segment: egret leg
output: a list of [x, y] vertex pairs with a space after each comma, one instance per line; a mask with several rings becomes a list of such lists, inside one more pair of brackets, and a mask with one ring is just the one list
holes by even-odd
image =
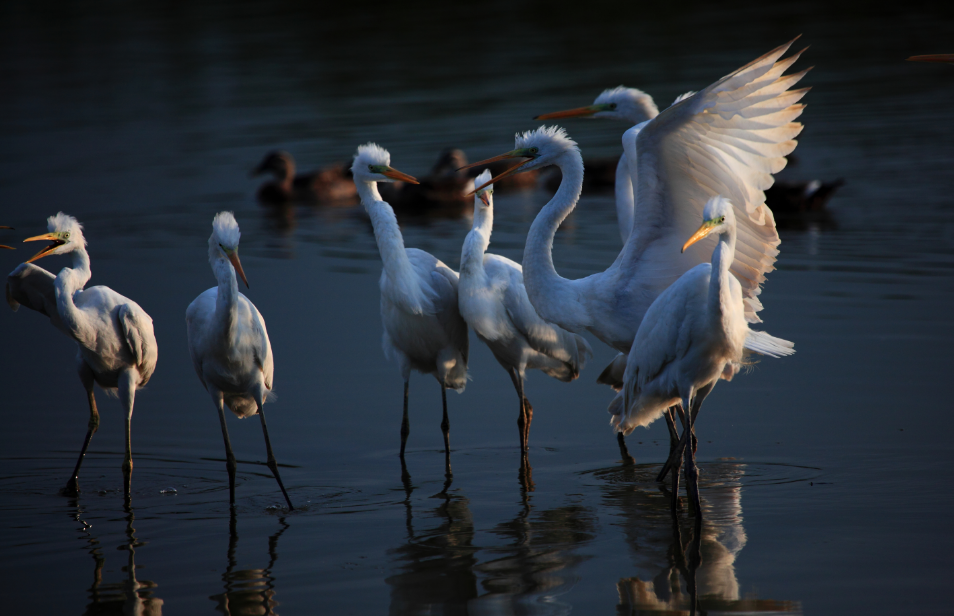
[[661, 471], [657, 476], [656, 481], [661, 482], [665, 481], [665, 477], [670, 471], [675, 460], [681, 458], [681, 452], [677, 452], [677, 450], [680, 440], [675, 422], [675, 416], [677, 412], [681, 410], [681, 407], [675, 406], [669, 408], [664, 414], [670, 434], [670, 449], [669, 456]]
[[121, 376], [119, 382], [119, 396], [126, 412], [125, 421], [125, 450], [123, 466], [122, 465], [124, 480], [124, 494], [127, 501], [131, 498], [131, 476], [133, 465], [131, 451], [131, 419], [133, 412], [135, 394], [138, 374], [131, 370], [127, 370]]
[[625, 439], [625, 438], [622, 432], [617, 432], [617, 439], [623, 463], [626, 464], [634, 464], [635, 460], [633, 456], [629, 454]]
[[405, 380], [404, 385], [404, 394], [403, 417], [401, 428], [401, 440], [400, 457], [403, 463], [405, 452], [406, 442], [410, 432], [408, 411], [409, 399], [409, 380]]
[[533, 408], [529, 400], [525, 396], [523, 399], [524, 410], [524, 414], [526, 418], [526, 422], [524, 446], [524, 450], [528, 452], [529, 448], [528, 442], [530, 427], [532, 423], [533, 412]]
[[447, 410], [446, 385], [441, 381], [441, 390], [443, 410], [443, 417], [441, 425], [445, 447], [445, 456], [448, 467], [449, 465], [449, 455], [450, 451], [449, 444], [449, 420]]
[[521, 452], [524, 456], [528, 450], [528, 443], [529, 421], [527, 410], [529, 403], [524, 394], [524, 388], [523, 379], [516, 368], [511, 368], [511, 375], [519, 400], [518, 426], [520, 435], [520, 442]]
[[79, 456], [73, 472], [64, 489], [63, 493], [68, 496], [75, 496], [79, 493], [78, 478], [78, 474], [92, 437], [98, 429], [100, 422], [100, 417], [98, 412], [93, 389], [93, 382], [91, 373], [90, 372], [88, 385], [84, 377], [83, 380], [87, 390], [88, 401], [90, 410], [90, 416], [88, 424], [88, 430]]
[[230, 443], [225, 414], [223, 397], [221, 392], [215, 392], [212, 396], [217, 408], [226, 452], [226, 465], [229, 478], [230, 500], [230, 506], [234, 507], [235, 501], [235, 490], [236, 460]]
[[266, 421], [263, 410], [263, 405], [260, 401], [258, 405], [258, 411], [261, 421], [267, 452], [267, 465], [272, 471], [285, 498], [290, 510], [295, 510], [280, 477], [277, 461], [273, 453], [268, 433]]
[[687, 491], [698, 518], [702, 518], [701, 502], [698, 489], [698, 469], [695, 463], [695, 455], [689, 439], [692, 438], [693, 415], [690, 397], [685, 400], [685, 408], [690, 408], [689, 412], [685, 413], [686, 419], [685, 435], [687, 436], [685, 450], [685, 468]]

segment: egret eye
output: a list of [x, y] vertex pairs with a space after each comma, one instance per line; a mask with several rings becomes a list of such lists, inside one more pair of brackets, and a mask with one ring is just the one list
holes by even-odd
[[370, 164], [368, 165], [369, 171], [374, 172], [374, 166]]
[[609, 105], [609, 109], [611, 110], [615, 110], [617, 107], [617, 103], [612, 103]]
[[64, 239], [69, 239], [70, 235], [69, 231], [64, 234]]
[[529, 153], [534, 155], [538, 153], [539, 152], [539, 148], [537, 147], [532, 147], [529, 149]]

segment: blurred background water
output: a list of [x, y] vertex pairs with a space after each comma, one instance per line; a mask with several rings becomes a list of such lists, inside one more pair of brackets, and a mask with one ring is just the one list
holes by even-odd
[[[100, 395], [102, 422], [83, 467], [79, 498], [59, 497], [82, 439], [88, 412], [73, 363], [74, 345], [34, 312], [0, 310], [4, 428], [0, 435], [0, 564], [10, 613], [454, 613], [490, 614], [641, 613], [688, 609], [691, 580], [703, 610], [832, 613], [947, 613], [951, 548], [951, 407], [944, 392], [954, 341], [954, 121], [954, 67], [905, 63], [910, 54], [954, 52], [951, 10], [901, 5], [889, 14], [851, 4], [805, 1], [785, 4], [457, 4], [393, 3], [386, 6], [281, 2], [145, 5], [120, 3], [0, 4], [0, 209], [4, 244], [44, 232], [46, 217], [62, 209], [85, 223], [94, 279], [137, 301], [154, 319], [161, 354], [156, 375], [135, 402], [132, 509], [122, 507], [122, 419], [118, 403]], [[683, 91], [699, 89], [799, 33], [810, 48], [797, 67], [813, 65], [796, 166], [783, 173], [791, 180], [846, 180], [829, 204], [832, 223], [782, 231], [782, 253], [763, 293], [765, 329], [798, 344], [795, 357], [764, 362], [710, 396], [698, 425], [706, 525], [697, 534], [684, 514], [675, 524], [655, 477], [669, 441], [662, 422], [629, 438], [637, 466], [622, 466], [605, 411], [612, 394], [594, 380], [615, 353], [591, 338], [596, 355], [578, 381], [564, 385], [533, 373], [526, 389], [536, 411], [530, 443], [531, 478], [520, 473], [514, 396], [510, 381], [485, 347], [472, 337], [471, 381], [464, 395], [450, 397], [453, 479], [444, 478], [438, 386], [429, 378], [412, 376], [408, 479], [402, 481], [398, 456], [402, 379], [381, 354], [377, 280], [381, 268], [371, 229], [360, 207], [259, 206], [248, 172], [269, 149], [288, 149], [304, 171], [349, 158], [357, 145], [372, 139], [390, 149], [395, 168], [424, 176], [443, 147], [461, 147], [473, 161], [510, 149], [514, 131], [534, 128], [533, 115], [588, 104], [601, 90], [621, 83], [646, 89], [662, 107]], [[239, 465], [236, 513], [231, 515], [216, 412], [194, 374], [185, 342], [184, 307], [213, 283], [205, 246], [214, 212], [233, 210], [242, 228], [241, 253], [253, 300], [266, 318], [276, 359], [276, 403], [269, 414], [270, 432], [296, 510], [288, 514], [267, 468], [258, 421], [229, 423]], [[620, 249], [611, 192], [585, 195], [557, 236], [553, 258], [564, 277], [579, 277], [607, 267]], [[519, 260], [529, 224], [550, 193], [534, 189], [497, 196], [492, 251]], [[456, 267], [469, 220], [465, 211], [439, 217], [402, 217], [405, 240]], [[564, 124], [587, 156], [617, 156], [622, 124], [570, 120]], [[1, 255], [8, 272], [33, 252], [21, 246]], [[54, 256], [39, 263], [54, 272], [69, 262]]]

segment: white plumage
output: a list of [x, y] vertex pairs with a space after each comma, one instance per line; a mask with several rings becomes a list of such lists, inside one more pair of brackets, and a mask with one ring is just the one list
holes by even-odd
[[[109, 393], [117, 395], [126, 413], [125, 426], [125, 453], [123, 465], [126, 495], [128, 499], [132, 468], [131, 445], [131, 420], [136, 390], [146, 385], [154, 372], [157, 361], [157, 347], [152, 320], [138, 304], [102, 285], [84, 289], [91, 276], [90, 261], [82, 228], [76, 219], [61, 212], [48, 218], [48, 233], [23, 240], [38, 241], [48, 240], [53, 242], [26, 262], [20, 265], [7, 277], [6, 299], [14, 311], [22, 305], [48, 316], [53, 325], [77, 342], [77, 368], [88, 397], [90, 416], [87, 435], [74, 471], [64, 491], [71, 494], [78, 493], [78, 474], [91, 438], [99, 427], [99, 416], [93, 391], [95, 382]], [[73, 268], [63, 268], [57, 276], [31, 263], [44, 256], [72, 254]]]
[[[542, 320], [531, 305], [524, 286], [522, 268], [519, 264], [501, 256], [486, 253], [490, 240], [493, 224], [492, 186], [487, 186], [476, 193], [473, 227], [466, 237], [462, 248], [459, 293], [459, 303], [461, 315], [511, 376], [520, 401], [519, 425], [522, 451], [527, 452], [529, 430], [532, 419], [532, 406], [523, 394], [526, 369], [538, 369], [550, 376], [565, 382], [576, 379], [592, 351], [585, 339]], [[476, 185], [484, 185], [491, 177], [488, 169], [475, 179]]]
[[293, 506], [280, 478], [277, 462], [271, 448], [263, 407], [273, 386], [274, 361], [264, 319], [253, 303], [238, 290], [237, 273], [248, 284], [237, 254], [241, 232], [232, 212], [219, 212], [213, 220], [213, 232], [208, 241], [209, 262], [219, 285], [203, 292], [188, 306], [186, 313], [187, 334], [190, 352], [199, 379], [211, 396], [218, 412], [226, 450], [226, 463], [230, 484], [230, 502], [233, 506], [236, 463], [229, 439], [224, 408], [228, 407], [239, 419], [259, 414], [266, 444], [268, 466], [272, 471], [290, 508]]
[[441, 386], [443, 406], [442, 430], [444, 435], [445, 453], [449, 457], [449, 420], [447, 415], [446, 388], [462, 392], [467, 384], [468, 330], [458, 308], [458, 274], [432, 255], [418, 249], [406, 248], [392, 207], [381, 199], [376, 183], [399, 180], [416, 183], [415, 179], [390, 167], [390, 156], [386, 149], [371, 143], [358, 148], [352, 167], [354, 180], [363, 205], [370, 216], [383, 265], [380, 281], [382, 323], [384, 328], [383, 345], [385, 355], [397, 361], [405, 384], [404, 410], [400, 456], [403, 460], [409, 427], [408, 412], [408, 390], [411, 369], [435, 376]]
[[[627, 434], [638, 426], [647, 426], [670, 407], [680, 403], [685, 411], [686, 425], [680, 447], [685, 447], [690, 490], [694, 490], [695, 471], [691, 446], [686, 447], [687, 436], [692, 433], [692, 421], [705, 398], [720, 378], [730, 380], [741, 364], [749, 327], [745, 317], [742, 286], [729, 272], [737, 245], [737, 226], [732, 204], [725, 198], [718, 196], [709, 200], [704, 209], [702, 227], [684, 244], [684, 249], [711, 235], [717, 236], [719, 242], [711, 256], [711, 262], [695, 266], [659, 295], [648, 309], [635, 337], [627, 362], [622, 390], [610, 405], [611, 423], [616, 431]], [[777, 357], [794, 353], [793, 344], [761, 332], [755, 332], [764, 353]]]

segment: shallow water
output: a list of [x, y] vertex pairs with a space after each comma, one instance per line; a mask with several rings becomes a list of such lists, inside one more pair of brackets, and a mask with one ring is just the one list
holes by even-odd
[[[62, 209], [85, 223], [95, 284], [105, 284], [136, 300], [154, 318], [161, 355], [156, 375], [135, 402], [132, 508], [124, 508], [121, 490], [122, 420], [118, 403], [99, 394], [102, 422], [83, 467], [78, 499], [59, 496], [82, 439], [88, 416], [69, 341], [35, 313], [0, 310], [5, 429], [0, 434], [0, 563], [10, 613], [467, 613], [483, 614], [644, 613], [688, 609], [691, 591], [708, 611], [836, 613], [947, 613], [953, 537], [946, 516], [952, 505], [951, 407], [943, 394], [954, 336], [954, 165], [954, 71], [948, 66], [903, 63], [912, 54], [951, 51], [951, 15], [876, 14], [807, 3], [788, 8], [660, 7], [647, 13], [569, 14], [570, 9], [523, 7], [501, 19], [505, 6], [433, 11], [406, 2], [374, 14], [291, 3], [269, 8], [247, 3], [203, 8], [58, 10], [0, 7], [0, 200], [5, 244], [45, 231], [44, 217]], [[579, 380], [565, 385], [533, 373], [526, 387], [535, 409], [528, 476], [520, 468], [513, 386], [487, 349], [473, 337], [468, 391], [450, 397], [453, 476], [444, 476], [439, 389], [430, 377], [412, 376], [408, 478], [398, 463], [402, 379], [381, 354], [377, 280], [381, 268], [370, 226], [358, 208], [293, 207], [276, 213], [258, 206], [247, 172], [270, 148], [290, 149], [304, 170], [347, 157], [370, 138], [389, 148], [395, 168], [424, 175], [443, 146], [460, 146], [475, 160], [510, 149], [514, 131], [533, 128], [532, 115], [587, 103], [602, 89], [621, 82], [646, 88], [662, 104], [688, 89], [698, 89], [800, 32], [811, 47], [797, 66], [815, 65], [792, 179], [846, 179], [829, 206], [836, 226], [783, 231], [782, 255], [763, 292], [765, 329], [798, 344], [793, 358], [764, 361], [708, 398], [698, 426], [706, 523], [698, 530], [684, 513], [674, 523], [655, 475], [669, 447], [662, 422], [628, 439], [638, 465], [623, 467], [604, 412], [611, 395], [593, 381], [614, 353], [591, 338], [596, 355]], [[193, 298], [214, 283], [205, 254], [211, 219], [221, 209], [234, 210], [243, 230], [241, 252], [252, 298], [267, 320], [276, 360], [277, 403], [268, 406], [270, 433], [296, 511], [288, 513], [267, 467], [258, 420], [229, 423], [239, 466], [236, 511], [231, 516], [217, 415], [191, 368], [183, 312]], [[573, 278], [607, 267], [619, 249], [612, 194], [586, 196], [556, 238], [557, 270]], [[549, 196], [543, 190], [497, 195], [492, 250], [519, 261], [529, 222]], [[405, 240], [456, 267], [469, 220], [465, 216], [403, 220]], [[569, 120], [565, 125], [587, 155], [615, 155], [623, 125]], [[8, 271], [33, 251], [0, 254]], [[39, 263], [55, 271], [69, 262], [54, 256]]]

